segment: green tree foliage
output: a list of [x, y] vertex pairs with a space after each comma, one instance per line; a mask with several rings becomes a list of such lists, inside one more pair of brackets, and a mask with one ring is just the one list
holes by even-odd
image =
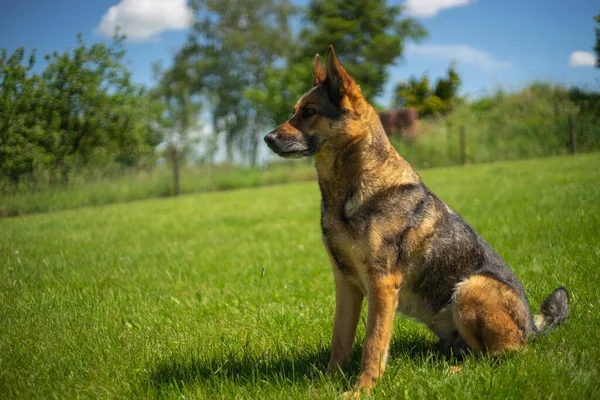
[[451, 111], [454, 105], [458, 100], [458, 92], [461, 82], [454, 63], [449, 66], [446, 78], [439, 78], [434, 88], [431, 87], [429, 78], [426, 73], [419, 79], [411, 77], [408, 82], [399, 82], [395, 88], [395, 97], [393, 103], [393, 107], [415, 107], [418, 111], [420, 116], [434, 115], [447, 113]]
[[47, 66], [40, 75], [32, 73], [36, 58], [32, 55], [27, 63], [23, 64], [25, 49], [18, 49], [10, 58], [4, 49], [0, 61], [1, 102], [0, 107], [0, 148], [2, 177], [9, 177], [15, 184], [26, 174], [34, 178], [35, 173], [44, 170], [50, 171], [51, 180], [67, 182], [70, 172], [76, 167], [117, 165], [121, 167], [137, 167], [150, 164], [154, 157], [154, 148], [160, 139], [151, 123], [158, 110], [158, 104], [150, 99], [142, 88], [131, 83], [130, 74], [123, 64], [124, 51], [122, 45], [124, 37], [117, 34], [110, 46], [103, 44], [86, 45], [79, 34], [77, 47], [71, 51], [55, 52], [46, 56]]
[[17, 185], [24, 174], [32, 175], [38, 165], [46, 164], [46, 154], [40, 144], [44, 131], [42, 121], [35, 117], [40, 112], [42, 96], [44, 90], [43, 81], [37, 76], [32, 76], [31, 71], [36, 62], [35, 53], [31, 53], [28, 62], [24, 64], [25, 48], [18, 48], [10, 57], [5, 49], [2, 49], [0, 56], [0, 176], [9, 178], [13, 185]]
[[458, 94], [458, 90], [461, 84], [460, 78], [456, 70], [456, 66], [453, 62], [447, 70], [447, 75], [446, 79], [439, 79], [437, 83], [434, 91], [434, 95], [444, 102], [450, 105], [452, 101], [456, 98]]
[[402, 16], [402, 7], [388, 5], [385, 1], [375, 0], [312, 0], [308, 7], [306, 18], [311, 25], [304, 29], [300, 36], [305, 43], [302, 56], [312, 58], [317, 53], [325, 51], [328, 45], [332, 44], [344, 65], [359, 84], [365, 97], [370, 101], [380, 94], [387, 79], [387, 67], [394, 63], [402, 54], [405, 43], [409, 39], [417, 41], [426, 36], [426, 31], [416, 20]]
[[261, 127], [270, 116], [260, 113], [255, 106], [255, 101], [260, 101], [254, 93], [258, 90], [266, 90], [267, 79], [272, 79], [276, 64], [285, 64], [286, 56], [293, 46], [289, 18], [295, 11], [295, 7], [287, 0], [204, 0], [191, 2], [196, 16], [196, 22], [188, 41], [177, 56], [176, 61], [183, 62], [196, 71], [192, 86], [195, 93], [203, 93], [212, 105], [213, 122], [216, 132], [224, 134], [227, 148], [227, 157], [230, 162], [234, 159], [234, 145], [241, 149], [243, 154], [249, 154], [249, 162], [255, 164], [259, 136], [263, 133]]
[[253, 104], [257, 114], [263, 116], [267, 124], [280, 123], [289, 118], [292, 111], [293, 106], [300, 96], [310, 88], [310, 79], [300, 79], [306, 77], [306, 71], [310, 69], [308, 64], [286, 60], [285, 66], [272, 66], [267, 68], [265, 72], [265, 81], [262, 88], [250, 88], [245, 91], [245, 97], [250, 100]]
[[78, 36], [78, 45], [72, 52], [54, 53], [46, 57], [49, 63], [42, 75], [46, 88], [45, 120], [50, 122], [42, 143], [47, 152], [54, 157], [53, 164], [65, 178], [72, 168], [78, 164], [86, 165], [97, 162], [115, 161], [123, 166], [130, 167], [142, 161], [144, 157], [152, 155], [156, 136], [145, 119], [148, 106], [143, 88], [132, 85], [130, 78], [130, 73], [123, 64], [124, 50], [121, 45], [125, 37], [117, 35], [111, 47], [101, 43], [88, 46]]
[[578, 107], [573, 113], [575, 120], [575, 130], [577, 146], [578, 151], [585, 151], [596, 150], [600, 148], [600, 92], [573, 87], [568, 90], [568, 99]]

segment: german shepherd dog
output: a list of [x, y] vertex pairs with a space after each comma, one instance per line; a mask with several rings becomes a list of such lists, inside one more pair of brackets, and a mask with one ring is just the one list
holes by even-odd
[[364, 298], [368, 300], [368, 311], [360, 374], [354, 390], [373, 388], [385, 367], [395, 314], [397, 310], [426, 324], [439, 338], [444, 347], [457, 353], [463, 351], [498, 354], [523, 347], [530, 336], [537, 334], [546, 327], [561, 324], [569, 314], [568, 293], [564, 287], [559, 287], [542, 303], [540, 315], [532, 316], [524, 290], [514, 273], [497, 253], [454, 211], [427, 188], [413, 168], [400, 156], [388, 140], [377, 113], [365, 100], [359, 87], [341, 64], [330, 45], [325, 69], [317, 53], [313, 63], [313, 87], [296, 102], [290, 119], [265, 136], [265, 141], [274, 152], [283, 157], [301, 157], [314, 155], [321, 195], [321, 216], [322, 238], [331, 262], [335, 281], [336, 304], [331, 353], [328, 370], [334, 372], [349, 359]]

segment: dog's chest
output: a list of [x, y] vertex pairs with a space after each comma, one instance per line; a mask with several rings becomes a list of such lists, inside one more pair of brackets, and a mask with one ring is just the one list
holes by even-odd
[[[323, 224], [324, 232], [323, 240], [334, 262], [336, 268], [340, 270], [348, 280], [358, 287], [367, 296], [369, 292], [370, 284], [372, 274], [382, 273], [384, 271], [377, 271], [378, 265], [373, 261], [383, 249], [374, 247], [372, 238], [367, 235], [358, 235], [339, 220], [329, 220], [329, 224]], [[400, 268], [386, 273], [398, 273], [403, 275], [401, 279], [403, 283], [398, 293], [398, 301], [397, 310], [403, 314], [416, 319], [428, 325], [435, 321], [436, 315], [427, 301], [412, 284], [416, 277], [412, 275], [420, 269], [408, 267], [402, 274]]]
[[369, 289], [370, 277], [374, 274], [380, 274], [387, 267], [378, 262], [374, 262], [380, 250], [380, 244], [374, 242], [372, 233], [370, 231], [371, 220], [361, 215], [357, 215], [358, 201], [353, 197], [348, 197], [346, 201], [331, 208], [323, 208], [321, 222], [323, 233], [323, 240], [329, 252], [335, 267], [339, 269], [345, 277], [359, 288], [366, 295]]
[[[370, 275], [377, 272], [373, 271], [374, 266], [367, 261], [371, 256], [369, 247], [359, 241], [354, 240], [345, 233], [340, 233], [333, 240], [329, 240], [328, 249], [333, 256], [336, 267], [340, 269], [346, 278], [361, 290], [363, 294], [368, 295], [370, 288]], [[427, 301], [408, 283], [403, 284], [398, 292], [398, 301], [397, 310], [403, 314], [427, 324], [432, 323], [435, 319], [435, 313], [430, 307]]]
[[327, 234], [324, 233], [323, 240], [333, 260], [335, 268], [341, 271], [344, 276], [360, 289], [365, 295], [368, 293], [369, 281], [369, 277], [372, 272], [368, 262], [369, 254], [369, 249], [367, 245], [360, 240], [358, 240], [344, 228], [339, 226], [334, 229], [329, 230]]

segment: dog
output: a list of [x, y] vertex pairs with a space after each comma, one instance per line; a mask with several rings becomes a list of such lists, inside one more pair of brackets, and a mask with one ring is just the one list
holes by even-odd
[[542, 303], [540, 315], [532, 316], [524, 290], [517, 277], [501, 257], [454, 211], [426, 187], [417, 173], [397, 152], [386, 135], [377, 113], [362, 95], [359, 87], [343, 66], [330, 45], [324, 69], [318, 53], [313, 61], [313, 88], [302, 96], [294, 106], [292, 117], [264, 137], [267, 145], [280, 156], [289, 158], [314, 156], [322, 198], [321, 205], [322, 239], [333, 268], [336, 301], [331, 354], [327, 371], [334, 372], [347, 362], [351, 354], [363, 301], [366, 296], [368, 307], [360, 373], [353, 392], [374, 387], [385, 369], [395, 312], [399, 311], [426, 324], [443, 346], [457, 354], [464, 352], [500, 354], [524, 347], [529, 337], [565, 321], [569, 312], [568, 291], [561, 285]]

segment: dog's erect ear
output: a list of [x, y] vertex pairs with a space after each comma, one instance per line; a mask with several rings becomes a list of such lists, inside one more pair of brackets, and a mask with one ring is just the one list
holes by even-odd
[[313, 86], [317, 86], [321, 84], [326, 78], [327, 75], [325, 69], [322, 64], [320, 55], [316, 53], [316, 55], [313, 62]]
[[335, 53], [333, 46], [330, 45], [328, 49], [326, 66], [327, 84], [328, 93], [333, 101], [339, 102], [344, 95], [351, 95], [350, 91], [353, 90], [356, 85], [353, 80], [340, 62]]

